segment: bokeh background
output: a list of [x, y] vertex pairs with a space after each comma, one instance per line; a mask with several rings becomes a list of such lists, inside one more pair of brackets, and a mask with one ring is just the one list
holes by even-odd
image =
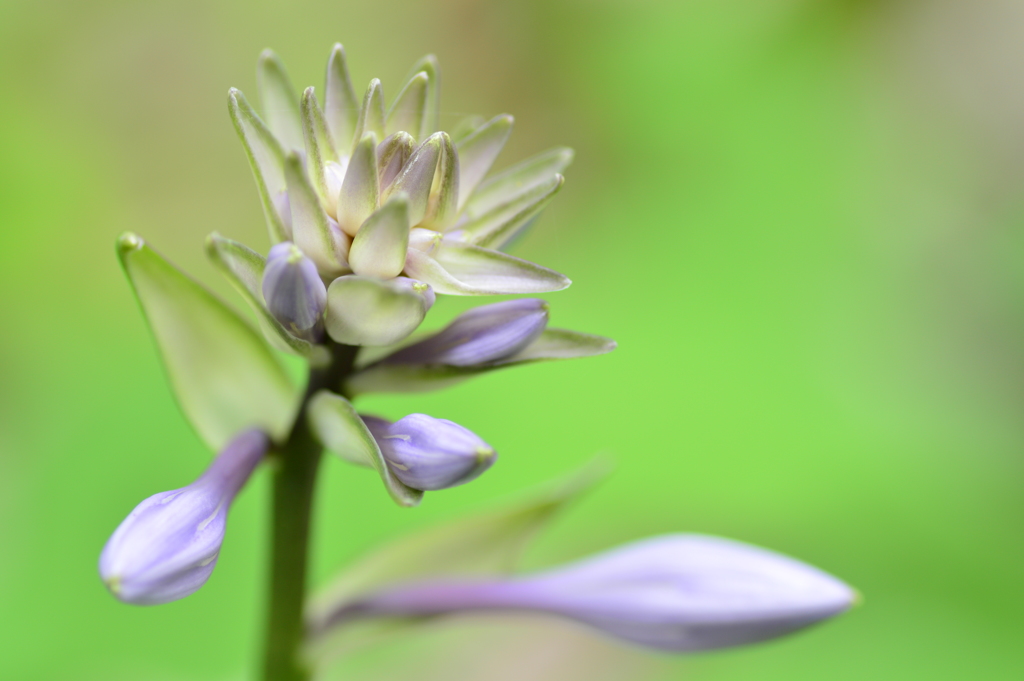
[[[1, 0], [0, 16], [0, 679], [140, 681], [249, 679], [256, 667], [264, 572], [267, 480], [262, 472], [237, 502], [217, 572], [196, 596], [159, 608], [124, 607], [105, 593], [94, 568], [103, 541], [139, 499], [192, 481], [209, 457], [174, 405], [145, 326], [114, 256], [113, 238], [132, 229], [234, 303], [242, 304], [203, 257], [203, 237], [214, 229], [265, 251], [267, 239], [254, 183], [224, 106], [230, 85], [255, 96], [255, 57], [270, 45], [282, 55], [297, 86], [320, 85], [330, 45], [344, 42], [357, 86], [379, 76], [392, 96], [413, 60], [432, 51], [442, 60], [444, 121], [470, 113], [515, 113], [518, 125], [499, 166], [560, 143], [578, 150], [564, 190], [515, 252], [569, 274], [574, 287], [550, 297], [553, 324], [615, 337], [621, 346], [612, 356], [500, 372], [437, 394], [368, 399], [363, 407], [395, 418], [414, 410], [456, 420], [479, 432], [501, 452], [500, 464], [474, 484], [430, 496], [416, 511], [394, 507], [371, 474], [329, 460], [319, 491], [315, 575], [317, 583], [378, 541], [497, 501], [575, 469], [602, 452], [618, 462], [614, 476], [557, 521], [529, 551], [527, 566], [544, 566], [657, 532], [696, 531], [726, 535], [790, 553], [846, 579], [866, 595], [862, 608], [796, 637], [747, 649], [680, 658], [642, 653], [565, 624], [524, 617], [454, 621], [351, 657], [330, 679], [591, 680], [1024, 679], [1024, 494], [1024, 4], [1010, 0], [589, 0], [362, 2]], [[428, 323], [438, 327], [466, 306], [453, 300], [433, 308]]]

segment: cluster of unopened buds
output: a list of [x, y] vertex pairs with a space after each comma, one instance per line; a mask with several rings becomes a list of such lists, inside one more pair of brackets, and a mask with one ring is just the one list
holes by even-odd
[[[448, 132], [439, 131], [439, 71], [432, 56], [421, 60], [386, 110], [380, 82], [373, 80], [360, 100], [353, 88], [340, 44], [330, 54], [322, 107], [311, 86], [298, 98], [281, 63], [270, 51], [262, 55], [258, 69], [262, 118], [237, 89], [229, 92], [229, 113], [250, 161], [273, 243], [266, 255], [213, 233], [207, 253], [253, 309], [263, 333], [132, 235], [121, 236], [118, 253], [156, 338], [175, 396], [200, 436], [220, 454], [196, 483], [146, 498], [119, 526], [100, 555], [100, 574], [113, 595], [130, 604], [158, 604], [186, 597], [207, 582], [218, 559], [230, 504], [262, 460], [273, 458], [284, 471], [310, 441], [352, 463], [375, 468], [396, 503], [415, 506], [425, 493], [467, 483], [492, 467], [496, 451], [475, 433], [451, 421], [415, 413], [393, 421], [357, 413], [350, 400], [363, 393], [430, 391], [492, 370], [538, 361], [604, 354], [615, 347], [608, 338], [548, 327], [549, 305], [536, 297], [511, 299], [470, 309], [430, 336], [413, 336], [439, 295], [535, 294], [562, 290], [571, 283], [565, 276], [502, 251], [537, 216], [560, 188], [573, 152], [557, 148], [488, 176], [512, 129], [512, 116], [467, 120]], [[855, 593], [840, 581], [792, 559], [735, 542], [696, 535], [672, 535], [639, 542], [572, 565], [540, 574], [467, 579], [445, 574], [414, 574], [322, 601], [307, 616], [308, 637], [317, 640], [355, 620], [482, 610], [531, 610], [569, 617], [627, 641], [659, 649], [695, 650], [747, 643], [781, 635], [846, 610]], [[272, 348], [306, 358], [311, 370], [304, 391], [293, 386]]]

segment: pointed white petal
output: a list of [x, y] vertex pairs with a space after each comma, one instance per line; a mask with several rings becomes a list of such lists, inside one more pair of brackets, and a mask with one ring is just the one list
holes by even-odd
[[511, 134], [514, 120], [512, 116], [504, 114], [492, 119], [458, 142], [458, 153], [460, 165], [459, 209], [464, 206], [469, 197], [490, 169]]
[[284, 65], [275, 53], [270, 50], [265, 50], [258, 61], [257, 80], [265, 118], [270, 129], [286, 149], [303, 150], [303, 138], [299, 102]]
[[384, 101], [381, 85], [379, 79], [372, 79], [363, 98], [356, 126], [355, 135], [352, 141], [353, 147], [359, 143], [367, 133], [373, 133], [377, 139], [383, 139], [385, 135]]
[[460, 226], [460, 240], [486, 248], [499, 249], [511, 239], [547, 206], [562, 186], [564, 179], [560, 174], [553, 177], [501, 204], [477, 218]]
[[403, 131], [415, 136], [419, 135], [423, 128], [426, 116], [427, 92], [430, 77], [424, 72], [419, 72], [410, 79], [397, 96], [388, 113], [386, 127], [387, 133], [392, 134], [396, 132]]
[[410, 80], [414, 75], [422, 72], [426, 74], [428, 79], [426, 90], [425, 116], [423, 116], [421, 128], [417, 131], [408, 131], [421, 141], [439, 129], [440, 77], [440, 71], [437, 59], [434, 55], [427, 55], [416, 62], [406, 80]]
[[290, 218], [284, 173], [284, 152], [281, 145], [252, 108], [239, 90], [232, 88], [228, 94], [229, 114], [246, 151], [264, 209], [271, 240], [275, 243], [291, 239]]
[[442, 240], [431, 256], [414, 249], [408, 251], [405, 271], [407, 275], [428, 283], [438, 294], [463, 295], [494, 295], [551, 292], [567, 288], [572, 283], [568, 278], [552, 270], [507, 254], [463, 243], [453, 242]]
[[344, 263], [339, 261], [329, 225], [329, 219], [322, 207], [303, 166], [303, 162], [297, 153], [292, 152], [286, 157], [285, 172], [290, 200], [293, 243], [317, 265], [318, 270], [325, 276], [336, 276], [344, 270]]
[[335, 146], [327, 127], [325, 119], [315, 95], [313, 87], [308, 87], [303, 94], [301, 104], [302, 125], [305, 144], [307, 171], [322, 203], [326, 204], [329, 199], [329, 183], [325, 173], [327, 163], [338, 163], [340, 159], [335, 150]]
[[376, 136], [372, 133], [367, 133], [353, 150], [342, 185], [337, 204], [337, 214], [339, 227], [350, 236], [354, 236], [364, 221], [379, 207], [380, 197], [376, 150]]
[[528, 159], [482, 182], [466, 202], [463, 214], [466, 219], [472, 220], [523, 193], [529, 191], [538, 185], [550, 180], [555, 174], [562, 174], [573, 159], [573, 150], [561, 147], [549, 150]]
[[383, 206], [371, 215], [360, 228], [352, 243], [349, 255], [349, 261], [354, 272], [359, 275], [388, 279], [398, 276], [404, 268], [409, 241], [409, 228], [408, 203], [404, 195], [400, 194], [394, 196]]
[[460, 120], [448, 131], [453, 141], [458, 145], [467, 137], [473, 133], [487, 122], [483, 116], [473, 114]]
[[429, 254], [435, 250], [444, 236], [442, 233], [422, 228], [415, 228], [410, 231], [409, 244], [409, 248], [414, 248], [424, 253]]
[[326, 121], [337, 150], [347, 152], [352, 141], [358, 119], [360, 106], [354, 91], [348, 69], [344, 49], [340, 43], [334, 46], [327, 66], [324, 111]]

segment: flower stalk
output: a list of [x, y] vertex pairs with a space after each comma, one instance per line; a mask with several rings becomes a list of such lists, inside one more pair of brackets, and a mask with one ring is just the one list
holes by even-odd
[[265, 629], [263, 681], [304, 681], [312, 676], [300, 659], [300, 651], [304, 638], [304, 604], [306, 596], [311, 519], [316, 480], [323, 448], [310, 430], [306, 416], [310, 398], [322, 389], [336, 389], [353, 370], [357, 347], [330, 343], [330, 360], [325, 366], [311, 370], [299, 412], [285, 442], [274, 452], [272, 464], [272, 493], [269, 592]]

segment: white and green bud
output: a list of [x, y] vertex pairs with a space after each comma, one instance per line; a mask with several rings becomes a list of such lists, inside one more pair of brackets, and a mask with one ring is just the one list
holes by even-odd
[[410, 335], [420, 324], [434, 301], [434, 294], [429, 285], [404, 277], [382, 279], [354, 274], [343, 276], [333, 281], [327, 291], [327, 305], [326, 328], [328, 334], [336, 342], [349, 345], [383, 346], [399, 342]]

